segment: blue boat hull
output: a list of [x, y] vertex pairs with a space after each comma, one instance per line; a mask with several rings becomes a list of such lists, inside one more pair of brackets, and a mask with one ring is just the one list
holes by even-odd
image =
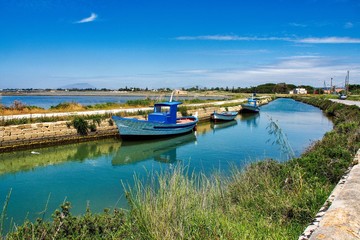
[[199, 120], [195, 117], [178, 118], [178, 122], [183, 121], [185, 123], [176, 123], [172, 124], [166, 123], [152, 122], [144, 120], [140, 120], [133, 118], [124, 118], [116, 116], [111, 117], [115, 122], [118, 128], [121, 138], [126, 139], [139, 139], [160, 137], [164, 137], [174, 135], [183, 134], [192, 131], [196, 125]]
[[241, 112], [259, 112], [260, 110], [261, 109], [257, 106], [256, 106], [249, 104], [241, 104], [242, 107]]

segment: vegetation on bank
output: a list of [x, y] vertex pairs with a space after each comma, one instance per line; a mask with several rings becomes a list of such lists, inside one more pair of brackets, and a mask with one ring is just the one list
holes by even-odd
[[71, 203], [65, 202], [52, 216], [51, 222], [40, 218], [34, 222], [26, 221], [23, 225], [15, 227], [6, 235], [7, 239], [117, 239], [296, 239], [310, 222], [327, 198], [335, 185], [350, 165], [356, 152], [360, 147], [360, 108], [344, 105], [316, 98], [299, 98], [299, 100], [319, 107], [334, 118], [334, 129], [326, 134], [322, 140], [314, 143], [301, 157], [284, 163], [268, 160], [251, 164], [242, 170], [235, 168], [230, 176], [223, 176], [219, 173], [209, 176], [190, 174], [186, 166], [178, 166], [167, 172], [149, 175], [149, 183], [145, 185], [140, 179], [135, 179], [137, 183], [136, 188], [125, 187], [130, 209], [111, 211], [107, 209], [101, 214], [93, 214], [89, 208], [83, 216], [72, 216], [71, 211]]

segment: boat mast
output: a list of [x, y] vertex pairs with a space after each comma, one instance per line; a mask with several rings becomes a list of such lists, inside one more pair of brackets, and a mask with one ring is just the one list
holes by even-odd
[[178, 91], [180, 90], [174, 89], [171, 94], [171, 96], [169, 102], [172, 102], [174, 94], [176, 94], [177, 90]]
[[171, 94], [171, 96], [169, 102], [172, 102], [173, 98], [173, 96], [176, 90], [173, 90]]

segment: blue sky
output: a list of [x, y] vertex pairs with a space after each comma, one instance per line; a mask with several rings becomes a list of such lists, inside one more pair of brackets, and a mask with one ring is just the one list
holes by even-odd
[[116, 0], [0, 0], [0, 88], [56, 88], [75, 83], [88, 83], [98, 88], [106, 88], [117, 89], [123, 87], [159, 88], [164, 87], [176, 88], [196, 86], [207, 87], [248, 87], [270, 82], [275, 83], [284, 82], [300, 85], [324, 86], [324, 80], [328, 86], [332, 77], [335, 85], [343, 86], [347, 70], [350, 70], [350, 84], [360, 84], [360, 0], [354, 0], [243, 0], [170, 0], [164, 1]]

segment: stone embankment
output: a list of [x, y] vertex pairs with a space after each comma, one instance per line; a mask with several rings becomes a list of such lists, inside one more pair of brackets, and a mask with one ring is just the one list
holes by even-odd
[[[99, 123], [96, 123], [96, 130], [84, 136], [80, 135], [71, 123], [71, 120], [67, 121], [63, 121], [39, 123], [5, 126], [0, 126], [0, 152], [42, 146], [60, 144], [70, 142], [85, 141], [95, 139], [119, 136], [118, 130], [114, 122], [110, 118], [104, 119]], [[209, 120], [211, 113], [215, 111], [225, 111], [226, 109], [230, 111], [239, 111], [241, 108], [240, 103], [246, 101], [246, 99], [238, 99], [236, 100], [224, 101], [202, 104], [192, 104], [186, 105], [188, 115], [195, 115], [197, 114], [200, 121], [204, 121]], [[7, 116], [2, 116], [3, 120], [8, 120], [16, 118], [26, 118], [47, 117], [97, 115], [102, 114], [112, 115], [121, 112], [136, 112], [140, 110], [144, 111], [151, 110], [151, 108], [134, 108], [132, 109], [102, 110], [98, 111], [76, 112], [64, 113], [38, 114], [19, 115]], [[272, 100], [270, 97], [259, 99], [259, 104], [265, 104]], [[221, 106], [225, 104], [230, 104], [235, 106], [226, 108]], [[143, 118], [143, 116], [133, 116], [137, 118]]]
[[354, 159], [353, 166], [341, 179], [315, 218], [312, 224], [308, 226], [304, 232], [299, 238], [299, 240], [305, 240], [328, 239], [345, 240], [360, 239], [360, 171], [360, 167], [359, 163], [360, 159], [360, 149], [359, 149]]
[[0, 152], [42, 146], [60, 144], [69, 142], [84, 141], [92, 139], [97, 139], [115, 136], [118, 134], [116, 126], [107, 119], [97, 124], [96, 131], [92, 132], [85, 136], [78, 134], [77, 130], [71, 125], [70, 121], [64, 121], [40, 123], [27, 124], [7, 126], [0, 126]]

